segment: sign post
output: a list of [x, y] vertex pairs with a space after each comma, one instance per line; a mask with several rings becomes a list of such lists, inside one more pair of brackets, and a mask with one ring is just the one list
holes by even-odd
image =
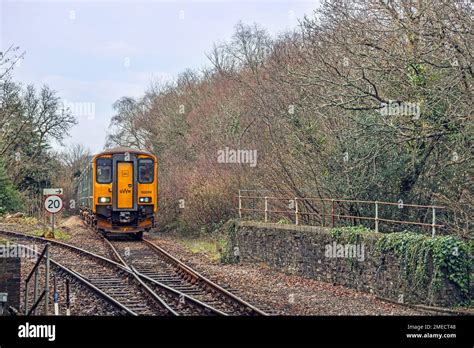
[[[54, 238], [54, 232], [55, 214], [56, 214], [62, 210], [64, 206], [63, 202], [60, 196], [56, 194], [52, 194], [47, 196], [44, 203], [45, 210], [51, 214], [52, 233]], [[42, 191], [44, 192], [47, 190], [60, 190], [61, 193], [63, 189], [46, 189]]]

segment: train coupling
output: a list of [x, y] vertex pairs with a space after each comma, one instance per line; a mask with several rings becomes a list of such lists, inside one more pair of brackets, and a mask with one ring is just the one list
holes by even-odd
[[132, 219], [131, 213], [129, 212], [120, 212], [119, 219], [120, 223], [129, 223]]

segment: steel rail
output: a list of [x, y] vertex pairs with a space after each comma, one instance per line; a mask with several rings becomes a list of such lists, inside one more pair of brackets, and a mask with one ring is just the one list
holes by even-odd
[[[123, 271], [133, 276], [141, 285], [146, 292], [162, 305], [173, 315], [178, 316], [179, 314], [168, 305], [168, 304], [143, 282], [144, 280], [162, 289], [177, 296], [182, 296], [194, 305], [202, 307], [204, 311], [208, 311], [215, 315], [229, 315], [201, 301], [168, 286], [156, 280], [152, 279], [128, 266], [118, 252], [108, 240], [104, 236], [104, 239], [112, 248], [120, 263], [67, 243], [36, 236], [28, 235], [24, 233], [9, 231], [0, 231], [0, 233], [8, 234], [22, 238], [40, 241], [44, 243], [48, 242], [71, 250], [78, 253], [87, 255], [90, 257], [98, 259], [115, 267], [119, 268]], [[163, 256], [179, 269], [203, 284], [211, 288], [233, 302], [245, 308], [251, 313], [255, 315], [268, 315], [268, 314], [216, 284], [171, 255], [150, 241], [142, 240], [146, 245], [150, 246], [153, 251]]]
[[[226, 316], [227, 314], [200, 301], [182, 292], [172, 288], [143, 274], [127, 263], [122, 257], [118, 251], [115, 247], [107, 238], [103, 237], [104, 240], [113, 252], [116, 258], [126, 267], [131, 270], [140, 282], [146, 281], [158, 287], [162, 290], [175, 297], [179, 298], [183, 298], [187, 300], [194, 305], [201, 308], [204, 311], [206, 311], [215, 315], [222, 315]], [[170, 308], [177, 315], [181, 315], [175, 311], [167, 304], [163, 300], [164, 304]]]
[[[101, 298], [106, 301], [113, 306], [118, 308], [128, 314], [133, 316], [137, 316], [137, 314], [126, 306], [115, 299], [91, 283], [87, 280], [79, 273], [68, 268], [60, 263], [56, 261], [52, 258], [50, 258], [50, 263], [55, 267], [73, 278], [90, 290], [95, 293]], [[26, 245], [15, 243], [25, 249], [29, 250], [38, 256], [40, 253]], [[0, 231], [1, 233], [6, 231]]]
[[213, 307], [212, 307], [205, 303], [196, 299], [195, 298], [177, 290], [172, 288], [149, 277], [139, 272], [132, 266], [132, 269], [142, 278], [154, 285], [158, 286], [165, 291], [167, 291], [175, 296], [181, 297], [192, 303], [197, 306], [202, 307], [206, 311], [213, 314], [224, 316], [228, 316], [228, 314], [221, 311]]
[[176, 258], [163, 249], [147, 239], [141, 240], [146, 244], [153, 250], [161, 256], [168, 260], [171, 264], [196, 280], [211, 288], [215, 291], [223, 295], [227, 298], [233, 302], [238, 304], [244, 307], [254, 314], [257, 315], [267, 316], [268, 314], [233, 294], [210, 280]]
[[[14, 236], [20, 238], [40, 241], [44, 243], [51, 243], [51, 245], [58, 245], [73, 251], [77, 253], [87, 255], [88, 257], [98, 259], [114, 267], [118, 268], [122, 271], [127, 273], [132, 276], [136, 279], [142, 288], [157, 302], [172, 315], [176, 316], [180, 315], [176, 312], [151, 289], [140, 279], [137, 276], [130, 268], [123, 265], [114, 261], [81, 248], [74, 246], [70, 244], [37, 236], [33, 236], [18, 232], [0, 230], [0, 234], [1, 233]], [[78, 272], [75, 273], [79, 274]]]

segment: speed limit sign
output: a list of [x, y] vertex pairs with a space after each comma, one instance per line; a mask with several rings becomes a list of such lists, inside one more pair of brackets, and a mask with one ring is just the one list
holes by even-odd
[[55, 214], [59, 212], [63, 209], [63, 202], [61, 198], [59, 196], [55, 195], [51, 195], [47, 197], [46, 198], [44, 204], [46, 211], [47, 211], [52, 214]]

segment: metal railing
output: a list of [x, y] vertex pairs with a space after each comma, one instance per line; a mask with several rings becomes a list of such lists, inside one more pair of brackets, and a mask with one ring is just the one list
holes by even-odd
[[[444, 206], [428, 205], [405, 204], [401, 201], [397, 202], [375, 201], [310, 197], [282, 197], [251, 195], [243, 194], [251, 190], [240, 190], [238, 197], [238, 212], [240, 220], [247, 213], [263, 216], [264, 222], [269, 222], [271, 216], [276, 215], [287, 217], [297, 225], [304, 224], [311, 225], [315, 219], [322, 226], [336, 227], [341, 219], [348, 221], [353, 225], [361, 224], [362, 221], [370, 222], [378, 233], [380, 223], [408, 225], [430, 228], [433, 237], [438, 229], [444, 228], [444, 224], [437, 223], [437, 215], [440, 210], [445, 210]], [[398, 212], [392, 213], [390, 217], [384, 217], [381, 213], [381, 208], [398, 206]], [[419, 210], [425, 211], [416, 214], [412, 220], [391, 217], [395, 215], [400, 215], [407, 218], [411, 216], [406, 209]], [[251, 207], [245, 205], [248, 200], [252, 202]]]
[[[49, 277], [50, 267], [49, 246], [49, 242], [45, 247], [43, 251], [38, 258], [35, 265], [28, 276], [25, 281], [24, 310], [24, 314], [28, 316], [35, 313], [37, 307], [44, 297], [44, 315], [48, 315], [49, 295]], [[38, 298], [38, 279], [39, 265], [44, 258], [45, 260], [45, 283], [43, 291]], [[28, 283], [34, 274], [34, 293], [33, 304], [30, 310], [28, 310], [29, 299], [28, 296]]]

